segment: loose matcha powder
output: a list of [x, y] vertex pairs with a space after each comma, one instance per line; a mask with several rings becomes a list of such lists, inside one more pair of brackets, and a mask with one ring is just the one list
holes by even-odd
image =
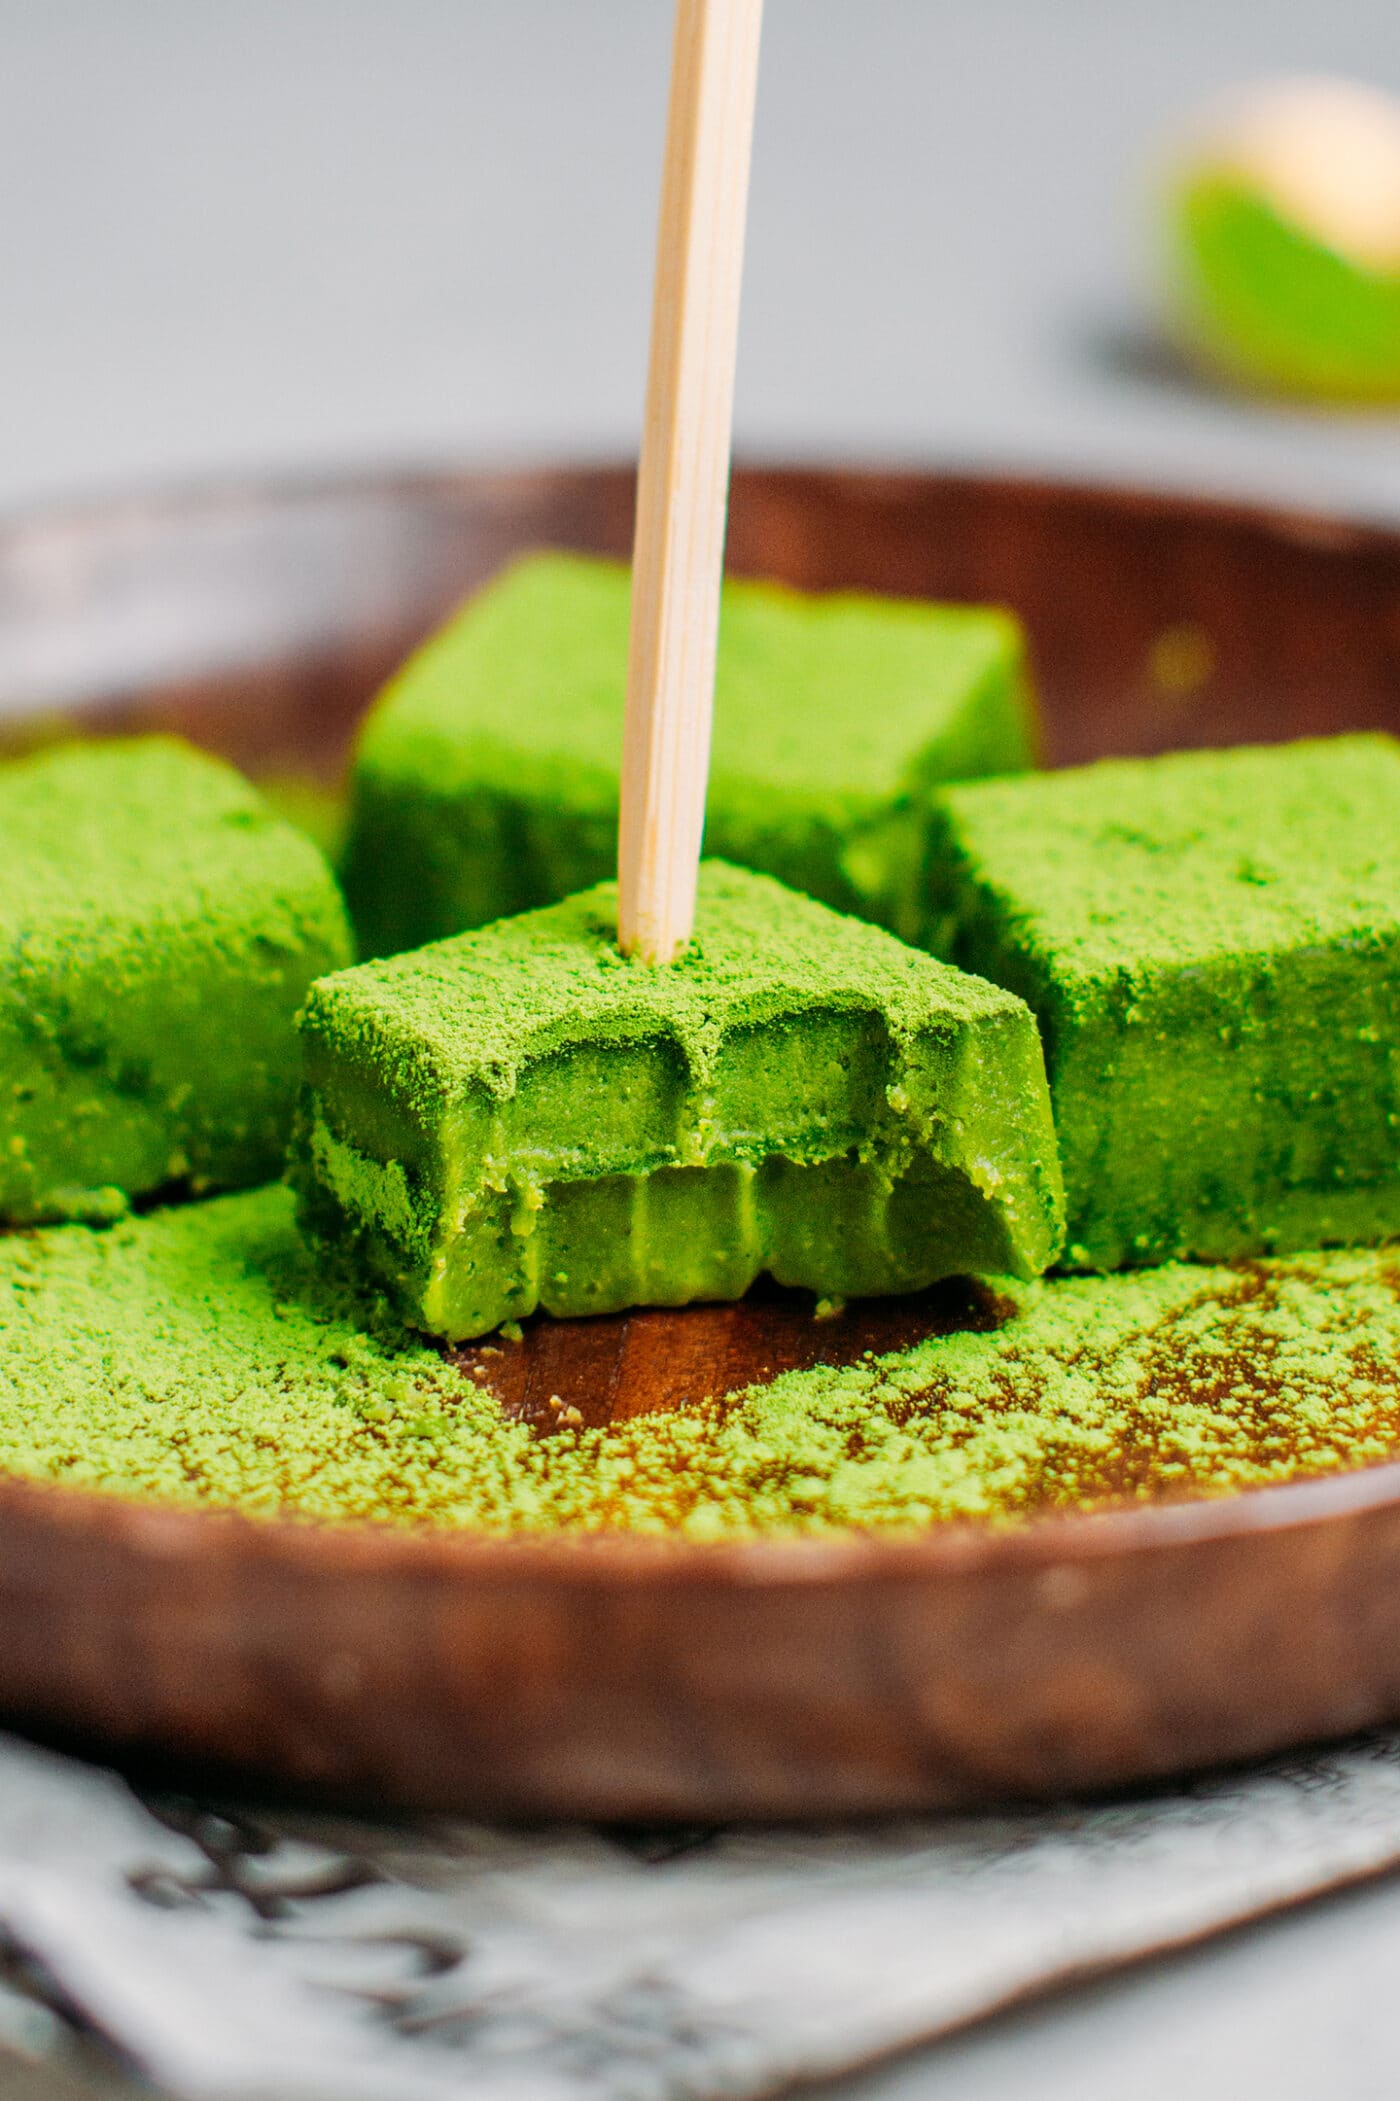
[[504, 1534], [559, 1528], [676, 1531], [694, 1538], [913, 1526], [964, 1516], [1003, 1522], [1040, 1510], [1123, 1496], [1212, 1492], [1382, 1459], [1400, 1442], [1400, 1259], [1386, 1249], [1211, 1270], [1188, 1267], [1016, 1287], [990, 1330], [983, 1300], [978, 1325], [843, 1368], [795, 1372], [735, 1395], [597, 1430], [565, 1426], [545, 1435], [505, 1414], [489, 1383], [517, 1342], [452, 1365], [396, 1325], [381, 1305], [319, 1276], [297, 1235], [287, 1192], [274, 1187], [120, 1222], [105, 1232], [78, 1225], [9, 1236], [0, 1243], [0, 1470], [135, 1497], [323, 1519], [375, 1518]]

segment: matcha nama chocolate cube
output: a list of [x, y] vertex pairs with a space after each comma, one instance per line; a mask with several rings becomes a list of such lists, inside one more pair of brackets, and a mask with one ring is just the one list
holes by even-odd
[[928, 867], [929, 945], [1025, 997], [1041, 1022], [1066, 1185], [1071, 1263], [1105, 1268], [1185, 1257], [1208, 1259], [1379, 1239], [1400, 1232], [1400, 745], [1377, 735], [1109, 763], [1015, 782], [968, 785], [941, 794]]
[[0, 1216], [9, 1221], [112, 1217], [132, 1200], [172, 1184], [195, 1190], [261, 1181], [280, 1172], [300, 1069], [293, 1021], [310, 981], [350, 960], [349, 930], [335, 882], [317, 848], [269, 811], [255, 790], [230, 767], [171, 738], [66, 745], [0, 767], [0, 836], [5, 854], [0, 899]]
[[[631, 576], [621, 564], [556, 553], [528, 557], [494, 581], [407, 662], [368, 715], [354, 768], [345, 886], [364, 954], [389, 954], [558, 899], [614, 873]], [[728, 583], [721, 617], [706, 851], [767, 872], [839, 909], [905, 929], [929, 783], [1018, 770], [1034, 762], [1036, 729], [1019, 624], [1003, 611], [853, 595], [808, 595], [766, 584]]]
[[1032, 1017], [1019, 1001], [758, 875], [711, 861], [702, 866], [696, 935], [678, 962], [657, 967], [622, 958], [612, 884], [536, 912], [325, 979], [312, 989], [302, 1021], [307, 1087], [293, 1163], [306, 1225], [334, 1246], [350, 1246], [419, 1327], [457, 1340], [541, 1308], [562, 1316], [741, 1295], [760, 1273], [831, 1296], [911, 1291], [953, 1272], [1039, 1273], [1061, 1245], [1061, 1188], [1041, 1053]]

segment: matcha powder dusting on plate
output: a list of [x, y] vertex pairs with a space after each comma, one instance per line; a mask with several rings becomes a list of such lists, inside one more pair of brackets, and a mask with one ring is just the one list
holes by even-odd
[[500, 1534], [611, 1528], [705, 1539], [862, 1528], [907, 1529], [958, 1517], [1006, 1523], [1050, 1509], [1161, 1495], [1207, 1494], [1385, 1459], [1400, 1443], [1400, 1254], [1394, 1249], [1305, 1256], [1232, 1268], [1172, 1268], [1006, 1288], [1005, 1316], [846, 1367], [794, 1372], [726, 1398], [597, 1430], [564, 1423], [546, 1435], [507, 1414], [490, 1386], [495, 1356], [482, 1350], [456, 1365], [398, 1325], [382, 1304], [319, 1276], [294, 1227], [290, 1193], [275, 1187], [122, 1221], [107, 1231], [68, 1225], [0, 1239], [0, 1471], [136, 1498], [329, 1521], [383, 1520]]

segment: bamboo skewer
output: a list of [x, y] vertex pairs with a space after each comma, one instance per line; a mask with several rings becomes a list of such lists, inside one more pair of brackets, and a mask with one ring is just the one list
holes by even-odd
[[671, 962], [692, 933], [707, 780], [727, 504], [737, 335], [762, 0], [678, 0], [654, 290], [650, 367], [638, 482], [619, 836], [619, 936], [623, 950], [651, 962]]

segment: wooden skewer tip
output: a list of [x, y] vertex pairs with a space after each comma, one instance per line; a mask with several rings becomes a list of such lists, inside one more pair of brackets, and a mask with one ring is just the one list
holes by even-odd
[[624, 951], [652, 963], [669, 963], [684, 948], [693, 930], [707, 780], [726, 521], [740, 293], [763, 0], [678, 0], [654, 287], [650, 364], [638, 483], [619, 833], [619, 940]]

